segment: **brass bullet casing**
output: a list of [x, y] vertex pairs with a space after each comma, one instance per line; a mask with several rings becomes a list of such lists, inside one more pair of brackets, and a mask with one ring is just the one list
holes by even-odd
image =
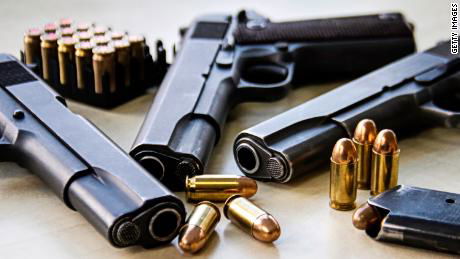
[[139, 35], [130, 35], [128, 38], [131, 48], [131, 62], [133, 67], [133, 71], [137, 74], [133, 74], [132, 77], [137, 79], [135, 80], [137, 81], [143, 82], [145, 79], [145, 70], [144, 66], [145, 50], [145, 39], [143, 36]]
[[24, 36], [24, 60], [26, 64], [39, 64], [39, 63], [41, 59], [41, 48], [40, 44], [41, 42], [40, 38], [42, 34], [41, 30], [37, 28], [32, 28], [27, 31], [26, 32]]
[[56, 24], [54, 23], [47, 23], [49, 24], [45, 24], [44, 28], [44, 32], [50, 34], [56, 34], [58, 28]]
[[381, 222], [381, 217], [377, 210], [366, 202], [359, 207], [357, 208], [352, 217], [352, 222], [356, 229], [365, 230], [369, 229], [378, 224]]
[[126, 40], [120, 40], [115, 42], [114, 40], [113, 45], [115, 49], [116, 61], [117, 86], [118, 87], [128, 87], [131, 83], [131, 68], [130, 61], [131, 63], [130, 48], [130, 43]]
[[92, 34], [89, 32], [79, 32], [79, 33], [74, 36], [78, 39], [79, 42], [90, 42], [92, 37]]
[[370, 190], [371, 176], [372, 148], [377, 134], [377, 128], [373, 120], [368, 119], [364, 119], [359, 122], [356, 126], [353, 139], [352, 139], [357, 151], [358, 156], [357, 173], [357, 188], [364, 190]]
[[64, 85], [68, 85], [75, 84], [76, 79], [75, 77], [76, 73], [75, 66], [76, 62], [75, 57], [75, 45], [77, 41], [71, 37], [64, 37], [58, 40], [58, 56], [59, 64], [60, 84], [66, 86]]
[[109, 37], [105, 36], [96, 36], [92, 38], [93, 43], [97, 46], [107, 46], [110, 42], [111, 41]]
[[89, 42], [80, 42], [75, 46], [76, 50], [75, 52], [76, 60], [77, 83], [77, 89], [83, 89], [87, 88], [93, 78], [91, 78], [91, 73], [88, 71], [92, 71], [92, 51], [93, 45]]
[[104, 93], [106, 89], [112, 93], [116, 91], [116, 87], [115, 68], [116, 70], [115, 61], [115, 49], [110, 46], [98, 46], [93, 49], [93, 54], [92, 61], [93, 59], [94, 81], [94, 89], [95, 93], [100, 94]]
[[117, 31], [113, 31], [112, 33], [111, 31], [111, 39], [114, 41], [122, 40], [125, 36], [125, 34], [121, 32]]
[[355, 202], [357, 193], [357, 167], [358, 155], [355, 147], [352, 141], [346, 138], [342, 138], [336, 142], [330, 159], [331, 161], [330, 186], [330, 207], [337, 210], [353, 210], [356, 206]]
[[74, 33], [74, 30], [72, 28], [68, 27], [66, 28], [62, 28], [61, 31], [61, 37], [73, 37]]
[[92, 27], [91, 24], [87, 23], [79, 23], [76, 27], [76, 31], [79, 32], [89, 32], [90, 28]]
[[61, 20], [60, 18], [59, 25], [61, 29], [66, 28], [70, 28], [72, 25], [72, 20], [68, 18], [62, 18]]
[[219, 210], [213, 203], [205, 201], [197, 204], [194, 209], [189, 216], [185, 225], [181, 229], [179, 233], [179, 246], [182, 250], [187, 253], [195, 253], [204, 247], [207, 242], [211, 236], [217, 224], [220, 220], [220, 214]]
[[392, 130], [386, 129], [379, 132], [375, 140], [372, 151], [372, 161], [371, 184], [371, 195], [376, 195], [394, 187], [397, 186], [398, 180], [399, 162], [400, 150], [397, 143], [397, 139], [395, 134]]
[[105, 26], [96, 26], [93, 30], [93, 34], [96, 36], [103, 36], [110, 30]]
[[226, 218], [252, 236], [256, 239], [263, 242], [272, 242], [278, 239], [281, 234], [281, 229], [278, 223], [274, 217], [245, 198], [239, 195], [234, 195], [227, 199], [224, 206], [224, 214]]
[[186, 177], [185, 191], [186, 197], [189, 202], [203, 201], [205, 200], [219, 202], [224, 202], [230, 197], [237, 194], [247, 198], [252, 197], [257, 191], [257, 184], [255, 180], [244, 176], [232, 175], [201, 175], [190, 178]]
[[56, 85], [59, 81], [58, 52], [58, 46], [57, 42], [59, 37], [53, 33], [48, 33], [50, 34], [45, 34], [41, 36], [41, 42], [40, 47], [41, 45], [42, 69], [42, 73], [43, 79], [52, 85]]

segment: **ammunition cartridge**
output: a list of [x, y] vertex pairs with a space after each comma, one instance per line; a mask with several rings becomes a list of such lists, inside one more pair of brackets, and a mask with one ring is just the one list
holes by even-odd
[[83, 89], [88, 88], [91, 83], [90, 81], [93, 80], [91, 70], [92, 72], [92, 51], [93, 45], [89, 42], [81, 42], [76, 45], [75, 57], [76, 55], [76, 61], [77, 83], [77, 89]]
[[145, 70], [144, 66], [145, 50], [145, 39], [143, 36], [139, 35], [130, 35], [128, 38], [130, 43], [131, 49], [131, 55], [132, 71], [136, 74], [132, 74], [132, 78], [136, 78], [136, 81], [143, 82], [145, 79]]
[[247, 177], [234, 175], [200, 175], [190, 178], [186, 178], [185, 194], [188, 201], [206, 201], [224, 202], [230, 197], [237, 194], [247, 198], [252, 197], [257, 191], [257, 185], [256, 181]]
[[352, 139], [357, 151], [358, 156], [357, 173], [357, 189], [368, 190], [370, 189], [371, 175], [372, 149], [375, 138], [377, 134], [377, 129], [375, 124], [373, 120], [368, 119], [364, 119], [359, 122], [355, 130], [353, 139]]
[[352, 222], [355, 227], [356, 228], [362, 230], [370, 229], [381, 221], [381, 217], [377, 210], [371, 206], [366, 202], [359, 207], [357, 208], [352, 217]]
[[114, 41], [113, 45], [115, 49], [116, 61], [117, 86], [118, 87], [128, 87], [131, 83], [131, 67], [130, 62], [131, 58], [130, 53], [130, 45], [128, 41], [124, 40], [120, 40], [118, 41]]
[[47, 33], [52, 34], [56, 34], [58, 28], [56, 24], [54, 23], [47, 23], [49, 24], [45, 24], [44, 28], [44, 32]]
[[376, 195], [381, 193], [396, 186], [398, 182], [399, 160], [400, 150], [398, 147], [396, 135], [392, 130], [386, 129], [379, 132], [375, 140], [372, 151], [372, 159], [371, 182], [371, 195]]
[[124, 38], [125, 34], [121, 32], [117, 31], [113, 31], [112, 33], [111, 31], [111, 38], [113, 41], [122, 40]]
[[185, 225], [181, 229], [179, 235], [179, 246], [184, 252], [189, 253], [195, 253], [204, 247], [207, 242], [211, 236], [217, 224], [220, 220], [220, 214], [219, 210], [213, 203], [204, 201], [205, 202], [198, 203], [194, 209], [191, 213]]
[[104, 93], [108, 91], [112, 93], [116, 91], [115, 65], [115, 51], [113, 47], [109, 46], [98, 46], [93, 49], [93, 54], [92, 61], [93, 59], [94, 81], [94, 89], [95, 93], [100, 94]]
[[42, 67], [42, 71], [43, 79], [51, 85], [57, 85], [59, 81], [58, 52], [58, 45], [57, 43], [58, 39], [57, 35], [53, 33], [48, 33], [50, 34], [45, 34], [41, 36], [41, 47]]
[[96, 36], [92, 38], [93, 43], [97, 46], [107, 46], [110, 42], [110, 38], [106, 36]]
[[70, 28], [72, 25], [72, 20], [68, 18], [62, 18], [61, 20], [60, 18], [59, 25], [61, 29], [66, 28]]
[[76, 80], [76, 76], [75, 65], [76, 64], [75, 57], [75, 48], [76, 40], [71, 37], [64, 37], [58, 40], [58, 56], [59, 64], [60, 84], [65, 86], [67, 85], [71, 85], [75, 84]]
[[91, 24], [87, 23], [79, 23], [76, 28], [77, 32], [89, 32], [90, 28], [91, 28]]
[[24, 38], [24, 60], [26, 64], [35, 64], [39, 65], [41, 61], [41, 51], [40, 42], [41, 42], [40, 38], [42, 34], [41, 30], [37, 28], [31, 28], [25, 33]]
[[357, 159], [358, 155], [355, 147], [352, 141], [346, 138], [343, 138], [337, 141], [333, 149], [331, 158], [330, 191], [330, 207], [337, 210], [350, 210], [354, 209], [356, 205], [355, 203], [357, 191], [357, 181], [356, 177], [357, 163]]
[[103, 36], [110, 30], [105, 26], [96, 26], [93, 31], [93, 34], [96, 36]]
[[61, 34], [60, 32], [61, 37], [73, 37], [74, 33], [74, 30], [72, 28], [68, 27], [69, 28], [62, 28], [61, 30]]
[[226, 200], [224, 207], [224, 214], [227, 219], [251, 235], [256, 239], [263, 242], [272, 242], [278, 239], [281, 233], [280, 226], [274, 217], [251, 202], [247, 199], [239, 195], [235, 195]]

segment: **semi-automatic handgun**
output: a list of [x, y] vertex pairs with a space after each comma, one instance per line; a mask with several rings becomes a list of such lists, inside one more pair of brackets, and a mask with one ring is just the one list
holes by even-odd
[[253, 12], [243, 11], [234, 16], [226, 15], [215, 15], [203, 16], [194, 21], [185, 33], [179, 53], [164, 79], [134, 143], [130, 154], [153, 175], [167, 186], [174, 189], [183, 189], [186, 177], [202, 173], [214, 146], [219, 139], [224, 123], [231, 108], [238, 103], [252, 101], [272, 101], [284, 97], [291, 85], [301, 85], [316, 79], [330, 80], [361, 75], [413, 52], [415, 47], [411, 26], [400, 13], [390, 13], [352, 17], [273, 23], [268, 19]]
[[342, 137], [350, 138], [358, 122], [366, 118], [373, 119], [378, 127], [392, 129], [399, 135], [407, 135], [413, 131], [436, 125], [452, 128], [460, 128], [460, 55], [451, 54], [450, 42], [444, 42], [426, 51], [411, 55], [344, 85], [239, 133], [235, 141], [233, 150], [235, 159], [239, 167], [247, 176], [260, 180], [286, 183], [296, 176], [307, 173], [320, 164], [329, 161], [330, 153], [335, 142]]
[[40, 177], [68, 207], [79, 212], [115, 247], [124, 247], [132, 245], [141, 245], [145, 247], [153, 247], [170, 242], [177, 234], [185, 219], [185, 210], [182, 202], [93, 125], [82, 117], [71, 112], [66, 106], [65, 100], [58, 95], [24, 65], [10, 55], [0, 54], [0, 157], [6, 161], [13, 161], [28, 169]]

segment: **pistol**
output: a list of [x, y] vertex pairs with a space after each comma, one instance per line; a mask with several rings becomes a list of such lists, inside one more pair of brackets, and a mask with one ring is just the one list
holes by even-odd
[[252, 101], [272, 101], [285, 97], [291, 85], [302, 85], [310, 80], [321, 79], [336, 79], [361, 75], [381, 66], [413, 52], [415, 47], [411, 26], [401, 14], [395, 13], [339, 18], [273, 23], [267, 18], [250, 11], [241, 11], [236, 16], [222, 15], [211, 15], [198, 17], [185, 32], [180, 49], [174, 63], [169, 69], [131, 149], [130, 155], [153, 175], [167, 186], [175, 190], [184, 189], [185, 177], [202, 174], [214, 146], [219, 139], [226, 119], [230, 109], [238, 103]]
[[260, 180], [285, 183], [299, 175], [305, 174], [328, 160], [334, 143], [339, 139], [344, 137], [351, 138], [358, 121], [367, 118], [374, 120], [378, 127], [392, 129], [400, 135], [407, 136], [415, 131], [434, 126], [442, 126], [450, 128], [460, 128], [460, 56], [451, 54], [449, 42], [444, 42], [426, 51], [411, 55], [324, 94], [239, 133], [234, 143], [233, 150], [235, 159], [241, 171], [249, 177]]
[[182, 202], [93, 125], [82, 117], [71, 112], [66, 106], [65, 100], [57, 94], [28, 68], [10, 55], [0, 54], [0, 157], [6, 161], [13, 161], [39, 176], [69, 208], [80, 212], [114, 247], [124, 247], [134, 245], [141, 245], [145, 247], [153, 247], [170, 242], [177, 234], [185, 218], [185, 209]]

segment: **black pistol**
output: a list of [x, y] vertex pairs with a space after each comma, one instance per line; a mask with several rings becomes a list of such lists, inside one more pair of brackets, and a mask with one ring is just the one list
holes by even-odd
[[238, 103], [253, 101], [273, 101], [284, 97], [291, 85], [302, 85], [310, 80], [321, 79], [336, 79], [355, 76], [363, 74], [413, 52], [415, 48], [411, 25], [407, 23], [402, 14], [394, 13], [340, 18], [274, 23], [268, 19], [253, 12], [243, 11], [234, 16], [224, 15], [213, 15], [198, 17], [187, 30], [182, 41], [182, 45], [174, 63], [169, 69], [133, 145], [130, 155], [167, 186], [178, 191], [183, 188], [186, 176], [202, 174], [214, 146], [217, 142], [230, 109]]
[[286, 183], [296, 176], [307, 173], [320, 164], [329, 161], [330, 153], [336, 141], [344, 137], [350, 138], [359, 121], [366, 118], [373, 119], [378, 127], [392, 129], [399, 135], [408, 136], [415, 129], [420, 130], [426, 127], [441, 126], [452, 128], [460, 128], [460, 56], [451, 54], [449, 42], [444, 42], [426, 51], [411, 55], [324, 94], [239, 133], [234, 143], [234, 156], [239, 168], [248, 176], [260, 180]]
[[6, 161], [13, 161], [35, 173], [53, 190], [68, 207], [79, 212], [115, 247], [124, 247], [134, 245], [141, 245], [145, 247], [152, 247], [168, 243], [175, 237], [185, 218], [185, 210], [182, 202], [170, 192], [92, 124], [80, 116], [73, 113], [66, 107], [65, 101], [24, 65], [10, 55], [0, 54], [0, 157]]

